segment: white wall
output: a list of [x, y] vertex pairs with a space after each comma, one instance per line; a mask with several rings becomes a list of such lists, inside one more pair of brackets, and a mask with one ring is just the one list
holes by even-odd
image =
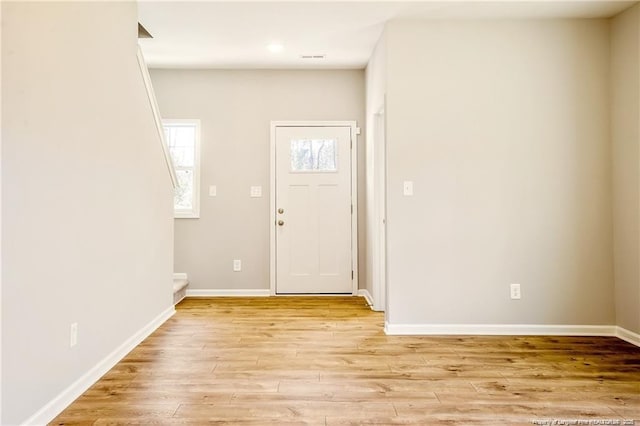
[[[362, 70], [326, 71], [243, 70], [155, 70], [151, 71], [161, 113], [167, 119], [201, 119], [201, 214], [199, 219], [177, 219], [175, 225], [175, 271], [188, 273], [191, 289], [269, 289], [269, 172], [270, 120], [357, 120], [364, 131], [364, 74]], [[364, 132], [359, 138], [359, 235], [360, 263], [364, 265], [364, 193], [364, 154]], [[249, 187], [260, 184], [263, 188], [263, 198], [249, 198]], [[232, 272], [232, 259], [242, 259], [242, 272]], [[217, 185], [217, 197], [208, 196], [209, 185]], [[366, 278], [361, 268], [360, 282], [363, 286]]]
[[617, 325], [636, 333], [640, 333], [640, 147], [640, 6], [636, 6], [612, 20], [612, 50], [611, 54], [612, 74], [612, 120], [614, 227], [615, 293]]
[[[2, 179], [2, 174], [0, 168], [0, 318], [2, 318], [2, 261], [1, 263], [2, 255]], [[0, 325], [0, 384], [3, 382], [2, 369], [2, 328]], [[2, 130], [2, 80], [0, 75], [0, 128]], [[1, 29], [3, 20], [2, 17], [2, 8], [0, 4], [0, 50], [1, 48], [1, 43], [2, 33]], [[2, 386], [0, 385], [0, 424], [2, 420]], [[2, 133], [0, 130], [0, 165], [2, 164]], [[2, 56], [0, 53], [0, 73], [1, 75], [2, 65]]]
[[[609, 101], [609, 25], [607, 20], [524, 21], [393, 21], [386, 27], [388, 67], [387, 82], [387, 129], [389, 186], [388, 203], [388, 321], [392, 324], [566, 324], [607, 325], [614, 324]], [[509, 300], [509, 283], [522, 284], [522, 300]], [[414, 180], [415, 197], [402, 196], [402, 182]]]
[[379, 218], [376, 214], [376, 207], [380, 202], [381, 191], [376, 191], [376, 164], [378, 160], [375, 145], [377, 135], [375, 131], [376, 121], [376, 114], [383, 110], [385, 105], [386, 79], [386, 43], [384, 32], [378, 41], [365, 70], [366, 92], [366, 115], [367, 119], [366, 128], [366, 228], [366, 265], [361, 265], [361, 269], [366, 268], [366, 282], [364, 287], [368, 290], [374, 299], [374, 305], [376, 309], [383, 310], [381, 297], [374, 292], [374, 271], [378, 266], [378, 260], [380, 247], [376, 243], [379, 231]]
[[[2, 2], [2, 248], [2, 425], [14, 425], [25, 421], [161, 313], [172, 307], [172, 249], [173, 245], [172, 190], [136, 58], [137, 42], [137, 14], [134, 2], [109, 3], [81, 2], [58, 3]], [[70, 323], [79, 323], [78, 346], [69, 348]]]

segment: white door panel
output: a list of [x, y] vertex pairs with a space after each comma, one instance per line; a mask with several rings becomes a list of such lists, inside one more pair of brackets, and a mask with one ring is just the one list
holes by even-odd
[[280, 294], [329, 293], [352, 293], [351, 221], [351, 127], [297, 127], [277, 126], [276, 131], [276, 292]]

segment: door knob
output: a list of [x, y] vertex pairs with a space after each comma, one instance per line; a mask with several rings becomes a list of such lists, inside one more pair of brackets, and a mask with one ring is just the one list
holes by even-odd
[[278, 211], [279, 214], [283, 214], [284, 213], [284, 209], [283, 208], [279, 208]]
[[282, 220], [280, 220], [277, 222], [279, 226], [283, 226], [284, 225], [284, 221]]

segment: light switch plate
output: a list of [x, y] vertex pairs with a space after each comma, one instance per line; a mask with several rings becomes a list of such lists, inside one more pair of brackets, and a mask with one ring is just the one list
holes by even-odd
[[251, 186], [250, 191], [250, 197], [262, 197], [262, 187], [260, 186]]
[[217, 187], [215, 185], [211, 185], [210, 187], [209, 185], [209, 196], [213, 197], [217, 196]]
[[521, 299], [521, 289], [520, 284], [516, 283], [512, 284], [510, 284], [510, 298], [516, 300]]
[[411, 181], [404, 181], [403, 186], [403, 195], [406, 196], [413, 196], [413, 182]]

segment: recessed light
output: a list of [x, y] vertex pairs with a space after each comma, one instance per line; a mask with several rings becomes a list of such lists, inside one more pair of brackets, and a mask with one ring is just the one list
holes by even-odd
[[273, 53], [278, 53], [282, 51], [283, 51], [284, 47], [282, 44], [278, 43], [272, 43], [267, 46], [267, 48], [268, 50]]

